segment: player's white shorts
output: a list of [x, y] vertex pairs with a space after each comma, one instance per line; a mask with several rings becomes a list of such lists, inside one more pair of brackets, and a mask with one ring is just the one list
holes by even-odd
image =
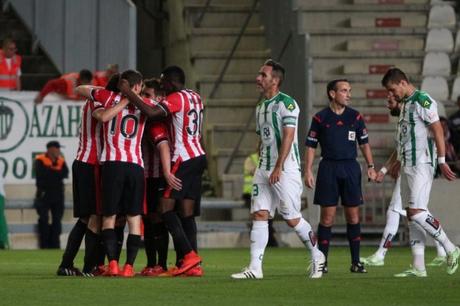
[[301, 204], [301, 196], [303, 188], [300, 171], [296, 169], [281, 172], [280, 180], [276, 184], [272, 185], [269, 182], [271, 171], [257, 169], [253, 179], [253, 189], [252, 196], [251, 213], [262, 210], [266, 210], [270, 212], [270, 217], [273, 218], [277, 209], [285, 220], [289, 220], [302, 217], [300, 212]]
[[401, 189], [401, 176], [399, 176], [396, 181], [393, 191], [391, 201], [389, 206], [388, 209], [400, 214], [400, 215], [405, 216], [407, 215], [406, 211], [404, 210], [402, 206]]
[[404, 205], [413, 208], [427, 210], [434, 174], [434, 167], [429, 164], [420, 164], [415, 166], [404, 166], [403, 172], [401, 175], [401, 192]]

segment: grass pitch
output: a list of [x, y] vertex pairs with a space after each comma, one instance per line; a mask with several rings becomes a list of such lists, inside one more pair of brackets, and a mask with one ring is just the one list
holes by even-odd
[[[152, 278], [136, 277], [132, 279], [114, 278], [102, 278], [56, 277], [55, 272], [63, 251], [0, 251], [0, 305], [99, 305], [230, 305], [234, 306], [253, 305], [429, 305], [460, 305], [460, 271], [450, 276], [445, 273], [445, 266], [428, 269], [428, 278], [397, 279], [392, 275], [407, 269], [411, 261], [410, 248], [397, 248], [390, 250], [384, 267], [368, 268], [368, 274], [350, 274], [349, 269], [349, 255], [348, 248], [331, 248], [329, 262], [329, 273], [319, 280], [311, 280], [306, 277], [307, 255], [305, 249], [268, 249], [265, 254], [264, 273], [264, 280], [232, 280], [229, 275], [239, 271], [248, 263], [249, 249], [207, 249], [200, 252], [204, 260], [205, 277], [199, 278]], [[136, 271], [140, 270], [146, 262], [142, 249], [136, 262]], [[427, 249], [426, 259], [428, 263], [436, 254], [433, 249]], [[376, 248], [362, 248], [362, 255], [366, 256], [372, 253]], [[82, 266], [82, 253], [76, 261], [77, 266]], [[170, 251], [170, 259], [176, 256]]]

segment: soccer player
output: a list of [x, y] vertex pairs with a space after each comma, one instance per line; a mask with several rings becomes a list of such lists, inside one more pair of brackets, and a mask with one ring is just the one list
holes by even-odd
[[[69, 234], [67, 245], [56, 275], [62, 276], [81, 275], [80, 271], [74, 267], [73, 261], [80, 247], [82, 240], [86, 232], [85, 245], [85, 266], [83, 270], [83, 275], [88, 275], [93, 272], [94, 265], [88, 263], [88, 260], [93, 261], [99, 240], [98, 236], [100, 222], [97, 222], [96, 210], [97, 208], [99, 189], [99, 162], [101, 150], [101, 126], [98, 121], [105, 122], [109, 121], [129, 103], [126, 99], [120, 103], [111, 108], [105, 109], [100, 105], [96, 107], [93, 100], [87, 99], [85, 104], [82, 108], [82, 119], [79, 134], [79, 145], [76, 157], [72, 165], [74, 217], [79, 219]], [[111, 79], [107, 87], [117, 90], [117, 85], [119, 78], [119, 73]]]
[[[185, 88], [185, 75], [182, 69], [176, 66], [170, 66], [163, 71], [161, 77], [161, 86], [167, 97], [154, 107], [141, 103], [140, 97], [127, 86], [126, 82], [120, 81], [120, 89], [128, 98], [152, 120], [163, 120], [171, 115], [171, 135], [173, 147], [172, 161], [173, 165], [170, 173], [165, 173], [165, 179], [168, 185], [160, 201], [160, 210], [162, 214], [162, 218], [173, 239], [178, 258], [182, 258], [177, 268], [170, 271], [171, 276], [181, 275], [187, 272], [199, 276], [203, 274], [200, 264], [201, 258], [197, 253], [197, 231], [195, 216], [199, 215], [200, 208], [202, 176], [206, 165], [206, 156], [201, 144], [203, 116], [204, 106], [199, 95], [195, 92]], [[180, 191], [175, 186], [174, 179], [179, 179], [182, 183]]]
[[268, 242], [268, 219], [273, 217], [277, 209], [289, 227], [294, 229], [301, 241], [311, 252], [311, 265], [310, 278], [321, 278], [325, 257], [318, 249], [315, 235], [310, 225], [302, 216], [300, 210], [301, 204], [302, 182], [300, 173], [300, 158], [297, 141], [299, 107], [294, 99], [279, 90], [284, 78], [285, 69], [281, 64], [269, 59], [261, 66], [256, 79], [257, 87], [266, 99], [258, 104], [256, 110], [256, 131], [261, 140], [259, 165], [254, 175], [251, 211], [253, 222], [250, 237], [250, 265], [239, 273], [230, 275], [235, 279], [259, 279], [263, 278], [262, 266], [264, 253]]
[[[105, 275], [131, 277], [135, 275], [133, 266], [141, 241], [141, 216], [143, 212], [143, 204], [145, 187], [142, 155], [141, 150], [141, 141], [144, 129], [146, 118], [135, 105], [129, 104], [109, 122], [103, 123], [103, 150], [101, 155], [102, 203], [102, 235], [109, 263], [107, 274]], [[126, 262], [122, 271], [119, 270], [117, 258], [117, 236], [114, 229], [117, 214], [126, 215], [129, 231], [127, 242], [127, 253]], [[93, 89], [90, 94], [90, 98], [107, 108], [119, 103], [123, 98], [122, 94], [102, 89]], [[136, 94], [140, 94], [142, 87], [142, 76], [139, 72], [132, 70], [122, 72], [121, 77]], [[142, 104], [153, 105], [153, 101], [149, 99], [141, 99]]]
[[416, 89], [409, 81], [404, 72], [397, 68], [388, 70], [382, 80], [382, 84], [396, 100], [402, 103], [398, 126], [398, 145], [397, 150], [399, 159], [403, 168], [401, 175], [401, 188], [404, 201], [409, 205], [406, 209], [409, 222], [409, 230], [413, 260], [411, 269], [395, 275], [397, 277], [427, 277], [424, 260], [425, 236], [427, 232], [443, 246], [447, 254], [447, 274], [453, 274], [458, 268], [458, 262], [460, 255], [460, 249], [451, 242], [443, 230], [439, 221], [431, 215], [428, 209], [429, 196], [431, 188], [436, 164], [436, 159], [443, 175], [450, 181], [455, 179], [455, 175], [445, 161], [445, 151], [443, 133], [437, 110], [437, 103], [427, 93]]
[[[367, 175], [373, 181], [376, 176], [371, 150], [368, 140], [368, 135], [362, 115], [357, 111], [349, 107], [351, 96], [351, 85], [346, 79], [338, 79], [327, 83], [327, 95], [329, 99], [329, 106], [314, 115], [306, 141], [305, 166], [305, 183], [308, 188], [314, 188], [315, 182], [312, 167], [318, 142], [321, 146], [321, 159], [318, 170], [314, 199], [314, 203], [321, 206], [320, 222], [318, 226], [318, 234], [319, 248], [327, 258], [331, 236], [331, 230], [334, 222], [339, 196], [344, 207], [347, 224], [347, 235], [349, 242], [351, 257], [351, 263], [350, 272], [355, 273], [367, 273], [359, 258], [361, 233], [359, 210], [363, 203], [361, 185], [361, 168], [357, 160], [357, 142], [367, 163]], [[327, 261], [324, 270], [327, 272]]]
[[[374, 266], [383, 266], [385, 257], [399, 228], [399, 224], [400, 216], [407, 216], [406, 212], [402, 207], [402, 202], [400, 190], [400, 163], [397, 159], [397, 153], [395, 150], [386, 162], [384, 166], [378, 171], [377, 175], [376, 182], [380, 183], [384, 181], [384, 176], [388, 173], [396, 180], [391, 200], [386, 215], [386, 224], [378, 250], [370, 256], [365, 258], [361, 258], [361, 260], [365, 265]], [[428, 266], [440, 266], [446, 262], [446, 254], [444, 248], [435, 240], [437, 255]], [[391, 116], [399, 117], [400, 113], [400, 105], [393, 96], [389, 94], [387, 102], [387, 107], [390, 111]]]
[[[169, 238], [169, 234], [161, 217], [159, 209], [159, 202], [162, 194], [166, 187], [166, 182], [163, 175], [163, 168], [167, 174], [170, 172], [171, 160], [171, 152], [168, 128], [165, 122], [150, 122], [146, 128], [142, 142], [142, 148], [145, 167], [144, 172], [146, 179], [146, 191], [147, 213], [143, 218], [144, 230], [144, 240], [147, 263], [146, 267], [141, 271], [141, 275], [146, 276], [155, 276], [167, 272], [167, 261]], [[156, 79], [150, 79], [144, 81], [143, 97], [153, 99], [157, 102], [161, 101], [163, 97], [160, 88], [160, 82]], [[180, 185], [175, 187], [180, 189]]]

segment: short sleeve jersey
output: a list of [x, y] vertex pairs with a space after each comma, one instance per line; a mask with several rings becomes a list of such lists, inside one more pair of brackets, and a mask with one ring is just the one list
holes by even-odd
[[294, 169], [300, 169], [300, 158], [298, 146], [298, 124], [299, 108], [295, 100], [286, 94], [280, 92], [270, 99], [261, 102], [257, 105], [256, 112], [256, 133], [260, 136], [261, 142], [260, 153], [259, 168], [266, 170], [272, 170], [275, 166], [281, 147], [283, 135], [283, 127], [295, 128], [295, 133], [294, 140], [283, 166], [283, 170]]
[[172, 161], [175, 162], [178, 160], [185, 161], [205, 154], [205, 152], [201, 145], [203, 118], [204, 107], [200, 95], [191, 90], [185, 89], [168, 95], [163, 101], [162, 105], [166, 106], [171, 114], [171, 125], [172, 131], [170, 136], [173, 143], [173, 154]]
[[169, 141], [169, 134], [167, 126], [164, 122], [153, 122], [146, 128], [142, 142], [142, 150], [144, 162], [144, 169], [145, 177], [159, 178], [163, 176], [159, 151], [157, 147], [160, 143], [165, 141]]
[[321, 154], [322, 158], [330, 160], [347, 160], [356, 159], [357, 155], [357, 144], [362, 145], [368, 143], [368, 133], [362, 115], [357, 111], [346, 106], [343, 113], [339, 115], [332, 111], [328, 106], [313, 116], [310, 129], [307, 136], [306, 145], [308, 147], [317, 148], [318, 142], [321, 147]]
[[95, 105], [94, 100], [87, 99], [86, 102], [82, 108], [82, 112], [79, 133], [79, 145], [77, 153], [76, 160], [91, 164], [95, 164], [99, 161], [102, 148], [101, 145], [101, 136], [102, 138], [101, 129], [102, 125], [92, 116], [93, 112], [97, 109], [102, 108], [101, 104]]
[[[101, 156], [101, 162], [108, 161], [117, 161], [133, 163], [137, 164], [143, 167], [143, 161], [141, 149], [141, 141], [146, 121], [146, 118], [137, 107], [129, 103], [128, 106], [118, 113], [111, 121], [103, 123], [103, 150]], [[96, 106], [100, 105], [105, 108], [110, 108], [120, 102], [122, 98], [121, 94], [103, 89], [94, 89], [91, 93]], [[154, 106], [154, 101], [143, 97], [144, 103]]]
[[439, 118], [436, 101], [429, 96], [426, 92], [416, 90], [412, 95], [403, 100], [402, 110], [399, 118], [398, 127], [398, 139], [399, 143], [398, 150], [398, 156], [403, 165], [412, 166], [422, 163], [429, 163], [434, 165], [434, 161], [436, 157], [436, 150], [434, 142], [428, 126], [439, 120]]

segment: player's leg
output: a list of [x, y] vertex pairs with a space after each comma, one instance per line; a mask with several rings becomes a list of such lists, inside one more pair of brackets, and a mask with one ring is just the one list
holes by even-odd
[[[157, 257], [157, 272], [165, 272], [167, 269], [168, 247], [169, 245], [169, 234], [162, 219], [160, 215], [157, 211], [153, 216], [152, 230], [154, 242], [152, 243], [154, 244]], [[161, 269], [158, 268], [161, 267]]]
[[102, 244], [100, 233], [101, 225], [101, 217], [93, 213], [89, 218], [89, 219], [85, 235], [85, 245], [84, 266], [82, 271], [84, 276], [95, 276], [100, 274], [97, 268], [98, 267], [101, 249], [100, 247]]
[[392, 241], [397, 233], [398, 232], [400, 216], [403, 214], [405, 217], [406, 213], [402, 209], [402, 203], [400, 185], [400, 178], [398, 178], [394, 187], [391, 201], [388, 209], [386, 215], [386, 224], [379, 246], [378, 250], [372, 255], [366, 258], [362, 258], [361, 260], [364, 264], [372, 266], [383, 266], [385, 257], [389, 249], [392, 245]]
[[318, 249], [317, 238], [310, 225], [302, 216], [300, 211], [301, 207], [301, 196], [303, 187], [300, 175], [298, 171], [294, 172], [284, 171], [279, 182], [273, 185], [276, 195], [280, 200], [279, 202], [278, 211], [282, 216], [288, 225], [295, 230], [296, 234], [311, 254], [311, 265], [310, 278], [320, 278], [322, 275], [326, 259], [323, 253]]
[[80, 271], [74, 267], [74, 260], [79, 250], [82, 241], [87, 229], [88, 218], [79, 218], [75, 224], [69, 234], [65, 250], [63, 254], [61, 262], [58, 268], [57, 275], [63, 276], [76, 275], [81, 275]]
[[270, 219], [272, 207], [275, 208], [277, 203], [273, 202], [279, 202], [271, 187], [268, 182], [269, 171], [257, 169], [253, 181], [252, 205], [250, 210], [252, 217], [252, 227], [250, 233], [250, 261], [249, 266], [245, 268], [239, 273], [232, 274], [231, 277], [235, 279], [259, 279], [263, 278], [263, 271], [262, 267], [264, 254], [268, 241], [268, 219]]
[[395, 277], [426, 277], [427, 275], [425, 267], [424, 257], [424, 253], [426, 240], [426, 233], [416, 222], [410, 221], [408, 223], [409, 228], [409, 232], [410, 242], [413, 260], [412, 263], [412, 268], [409, 269], [401, 273], [395, 274]]
[[147, 213], [142, 216], [142, 220], [144, 228], [144, 247], [147, 259], [147, 264], [141, 272], [141, 275], [146, 276], [152, 276], [151, 273], [153, 269], [157, 263], [157, 259], [155, 245], [154, 241], [155, 237], [153, 230], [153, 217], [155, 206], [154, 200], [155, 188], [155, 180], [151, 177], [146, 177], [146, 199]]
[[410, 187], [410, 197], [408, 213], [408, 218], [416, 223], [443, 246], [447, 254], [447, 273], [452, 274], [458, 269], [458, 262], [460, 255], [460, 249], [453, 244], [448, 238], [439, 221], [428, 211], [428, 202], [432, 184], [434, 168], [429, 165], [422, 164], [415, 167], [411, 167], [408, 177], [408, 183]]

